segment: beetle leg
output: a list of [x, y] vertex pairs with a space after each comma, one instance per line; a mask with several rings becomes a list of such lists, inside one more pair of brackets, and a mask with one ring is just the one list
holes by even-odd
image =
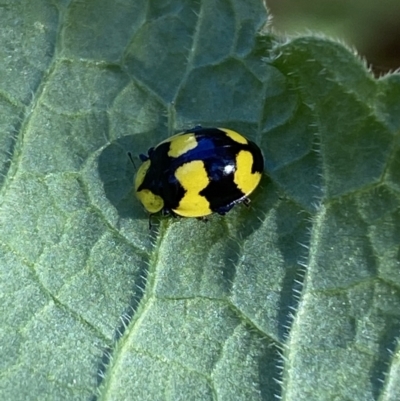
[[242, 202], [246, 207], [250, 207], [249, 206], [251, 202], [251, 200], [247, 197], [245, 197], [242, 201]]

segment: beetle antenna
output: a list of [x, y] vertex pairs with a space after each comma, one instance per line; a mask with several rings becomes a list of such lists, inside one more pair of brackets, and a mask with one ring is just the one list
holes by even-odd
[[127, 154], [131, 162], [135, 169], [136, 171], [137, 169], [137, 168], [133, 159], [131, 152], [127, 152]]

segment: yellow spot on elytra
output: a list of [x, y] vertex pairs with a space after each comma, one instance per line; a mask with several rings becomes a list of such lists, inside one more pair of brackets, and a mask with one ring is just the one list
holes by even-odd
[[138, 192], [138, 189], [144, 180], [151, 163], [150, 160], [146, 160], [139, 168], [136, 175], [135, 180], [135, 189], [136, 195], [139, 200], [143, 205], [146, 210], [150, 213], [156, 213], [160, 211], [164, 206], [164, 201], [160, 196], [156, 195], [148, 189], [143, 189]]
[[248, 143], [247, 139], [238, 133], [232, 130], [224, 128], [220, 128], [226, 133], [226, 135], [236, 142], [242, 144], [246, 144]]
[[192, 132], [187, 134], [180, 134], [176, 135], [171, 138], [170, 145], [168, 153], [169, 156], [176, 158], [186, 153], [190, 150], [194, 149], [197, 145], [197, 141], [195, 136]]
[[148, 189], [144, 189], [136, 193], [137, 197], [141, 202], [145, 208], [149, 213], [156, 213], [162, 210], [163, 206], [164, 208], [164, 203], [163, 199], [159, 196], [155, 194]]
[[208, 215], [212, 213], [209, 203], [205, 197], [198, 194], [209, 184], [209, 180], [203, 161], [197, 160], [182, 165], [175, 171], [175, 176], [186, 191], [179, 204], [178, 208], [173, 210], [177, 214], [186, 217], [199, 217]]
[[261, 179], [261, 173], [258, 172], [252, 173], [252, 168], [254, 160], [252, 154], [248, 151], [243, 150], [239, 152], [236, 158], [236, 171], [234, 177], [234, 181], [238, 187], [246, 196], [250, 194], [257, 186]]
[[137, 191], [138, 187], [141, 185], [144, 180], [151, 163], [150, 160], [146, 160], [146, 161], [142, 163], [142, 164], [139, 168], [136, 174], [134, 183], [135, 187], [135, 191]]

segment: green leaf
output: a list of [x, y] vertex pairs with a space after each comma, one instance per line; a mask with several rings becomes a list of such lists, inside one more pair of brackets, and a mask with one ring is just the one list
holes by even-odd
[[[343, 45], [317, 36], [278, 38], [266, 29], [267, 14], [261, 0], [145, 1], [24, 1], [3, 3], [0, 9], [2, 44], [0, 62], [0, 315], [0, 399], [9, 400], [286, 400], [398, 400], [400, 384], [400, 74], [374, 79], [363, 63]], [[266, 173], [249, 209], [238, 204], [227, 216], [212, 216], [207, 223], [191, 219], [155, 219], [150, 232], [147, 217], [132, 190], [134, 170], [126, 153], [141, 154], [167, 136], [195, 125], [231, 127], [258, 142], [265, 153]]]

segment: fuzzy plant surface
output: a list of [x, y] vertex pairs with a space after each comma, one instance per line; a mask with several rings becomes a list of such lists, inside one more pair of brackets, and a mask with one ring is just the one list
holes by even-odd
[[[5, 1], [0, 6], [0, 400], [13, 401], [38, 400], [245, 401], [399, 401], [400, 389], [400, 75], [395, 73], [376, 79], [355, 53], [336, 41], [315, 35], [288, 37], [276, 36], [267, 24], [269, 14], [261, 0], [34, 0]], [[140, 163], [137, 156], [167, 137], [196, 125], [232, 128], [259, 144], [265, 156], [265, 174], [248, 208], [239, 204], [225, 216], [213, 215], [207, 223], [189, 218], [154, 218], [149, 231], [148, 216], [134, 196], [133, 181], [135, 170], [126, 153], [132, 152], [136, 166]]]

